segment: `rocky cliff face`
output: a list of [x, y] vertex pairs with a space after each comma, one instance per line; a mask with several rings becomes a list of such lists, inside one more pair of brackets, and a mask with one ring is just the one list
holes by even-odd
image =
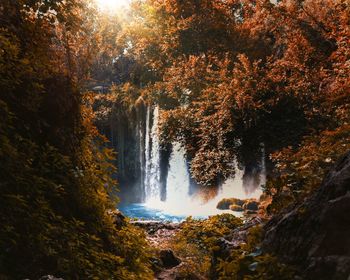
[[109, 141], [109, 146], [117, 152], [115, 166], [117, 167], [117, 171], [115, 175], [120, 189], [119, 195], [123, 201], [142, 202], [144, 197], [143, 190], [143, 178], [141, 162], [144, 162], [144, 151], [146, 127], [146, 107], [143, 103], [128, 110], [120, 105], [115, 106], [106, 121], [96, 123], [101, 133], [106, 136]]
[[263, 245], [265, 251], [271, 252], [280, 257], [282, 261], [295, 265], [301, 270], [300, 276], [304, 279], [333, 280], [346, 280], [350, 279], [350, 152], [345, 157], [340, 160], [325, 178], [321, 187], [314, 195], [292, 211], [274, 218], [265, 226], [265, 237]]

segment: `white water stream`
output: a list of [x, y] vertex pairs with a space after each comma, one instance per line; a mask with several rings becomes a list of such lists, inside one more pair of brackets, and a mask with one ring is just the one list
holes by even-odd
[[[229, 198], [233, 197], [242, 199], [251, 198], [259, 198], [262, 192], [260, 187], [254, 186], [246, 183], [243, 187], [243, 171], [236, 169], [236, 174], [234, 178], [228, 179], [223, 183], [216, 194], [209, 199], [205, 200], [198, 194], [189, 195], [190, 185], [190, 176], [186, 160], [184, 148], [178, 143], [173, 143], [173, 147], [169, 162], [166, 184], [166, 197], [165, 201], [161, 201], [160, 164], [160, 145], [158, 129], [159, 108], [156, 106], [151, 114], [150, 106], [147, 111], [145, 143], [145, 165], [141, 164], [141, 167], [145, 166], [144, 174], [145, 202], [146, 207], [159, 210], [171, 215], [186, 216], [207, 216], [225, 212], [216, 208], [217, 203], [223, 198]], [[262, 171], [260, 174], [260, 180], [261, 184], [265, 184], [265, 163], [263, 159], [262, 164]], [[265, 157], [263, 148], [262, 157]], [[233, 212], [227, 209], [227, 212]]]
[[156, 201], [160, 200], [160, 149], [158, 133], [158, 116], [159, 110], [156, 106], [153, 112], [153, 123], [151, 129], [150, 128], [151, 115], [149, 106], [147, 110], [146, 123], [146, 130], [145, 153], [145, 176], [144, 180], [145, 192], [145, 197], [146, 201]]

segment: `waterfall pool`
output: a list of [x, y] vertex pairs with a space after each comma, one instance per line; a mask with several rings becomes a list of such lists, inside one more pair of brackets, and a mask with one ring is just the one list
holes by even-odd
[[187, 217], [191, 216], [196, 219], [204, 219], [210, 216], [218, 214], [229, 213], [239, 217], [242, 216], [242, 212], [236, 212], [229, 210], [219, 210], [215, 208], [208, 212], [208, 209], [206, 209], [199, 207], [197, 211], [191, 211], [191, 209], [179, 205], [179, 209], [174, 210], [168, 209], [165, 207], [153, 207], [146, 204], [133, 203], [131, 204], [121, 204], [117, 207], [124, 215], [132, 219], [143, 220], [161, 221], [168, 222], [172, 222], [176, 223], [184, 221]]
[[187, 216], [175, 215], [169, 214], [160, 209], [151, 208], [144, 204], [132, 203], [134, 204], [120, 205], [119, 205], [118, 209], [126, 216], [132, 219], [143, 220], [165, 221], [176, 222], [180, 222], [187, 218], [185, 217]]

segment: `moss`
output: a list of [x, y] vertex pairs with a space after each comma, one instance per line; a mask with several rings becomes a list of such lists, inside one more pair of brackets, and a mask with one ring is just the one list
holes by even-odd
[[218, 202], [218, 203], [216, 207], [218, 209], [225, 210], [230, 209], [231, 204], [232, 205], [243, 206], [243, 205], [245, 202], [245, 200], [243, 200], [235, 198], [225, 198]]
[[233, 205], [230, 205], [229, 209], [233, 211], [235, 211], [239, 212], [244, 211], [243, 207], [235, 204], [231, 204]]

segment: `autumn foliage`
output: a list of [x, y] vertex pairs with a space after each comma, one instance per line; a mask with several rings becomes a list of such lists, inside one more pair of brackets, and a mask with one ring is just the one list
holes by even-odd
[[120, 42], [131, 46], [125, 55], [148, 67], [153, 74], [152, 79], [144, 80], [140, 88], [142, 94], [160, 105], [162, 109], [162, 141], [178, 140], [184, 145], [191, 162], [191, 174], [202, 185], [213, 186], [234, 173], [232, 163], [235, 156], [239, 165], [243, 166], [257, 158], [263, 144], [270, 159], [269, 169], [271, 175], [267, 187], [267, 192], [276, 198], [276, 202], [282, 199], [291, 202], [303, 197], [317, 185], [330, 164], [349, 148], [349, 41], [350, 37], [349, 22], [350, 7], [348, 2], [343, 0], [291, 1], [222, 1], [218, 0], [210, 1], [149, 0], [134, 3], [131, 20], [119, 37]]
[[93, 113], [89, 105], [91, 97], [82, 91], [96, 49], [93, 25], [95, 11], [84, 1], [6, 1], [0, 3], [0, 167], [0, 279], [38, 279], [44, 275], [52, 274], [65, 279], [148, 279], [152, 277], [148, 264], [147, 245], [142, 232], [130, 226], [117, 230], [108, 212], [115, 207], [116, 202], [111, 196], [116, 184], [111, 175], [115, 169], [111, 162], [115, 154], [103, 146], [104, 139], [100, 136], [93, 124]]
[[[193, 178], [203, 187], [215, 187], [226, 178], [234, 174], [234, 160], [240, 168], [260, 157], [262, 146], [266, 151], [269, 175], [264, 191], [273, 197], [269, 212], [277, 212], [288, 205], [302, 200], [314, 190], [331, 164], [350, 148], [350, 6], [347, 0], [193, 0], [154, 0], [134, 1], [128, 14], [120, 18], [99, 18], [91, 1], [35, 0], [1, 0], [0, 8], [0, 279], [38, 278], [48, 273], [71, 279], [153, 279], [149, 264], [149, 250], [142, 232], [129, 225], [117, 230], [108, 212], [116, 206], [112, 195], [117, 185], [112, 178], [114, 153], [105, 147], [104, 139], [95, 128], [92, 95], [85, 90], [96, 80], [114, 84], [110, 93], [97, 99], [101, 119], [105, 118], [108, 110], [133, 109], [136, 102], [155, 103], [161, 108], [161, 138], [164, 144], [176, 140], [185, 147]], [[233, 255], [231, 264], [222, 267], [222, 275], [236, 267], [237, 258], [245, 268], [245, 259]], [[220, 235], [209, 221], [208, 230]], [[188, 233], [197, 237], [188, 222]]]

